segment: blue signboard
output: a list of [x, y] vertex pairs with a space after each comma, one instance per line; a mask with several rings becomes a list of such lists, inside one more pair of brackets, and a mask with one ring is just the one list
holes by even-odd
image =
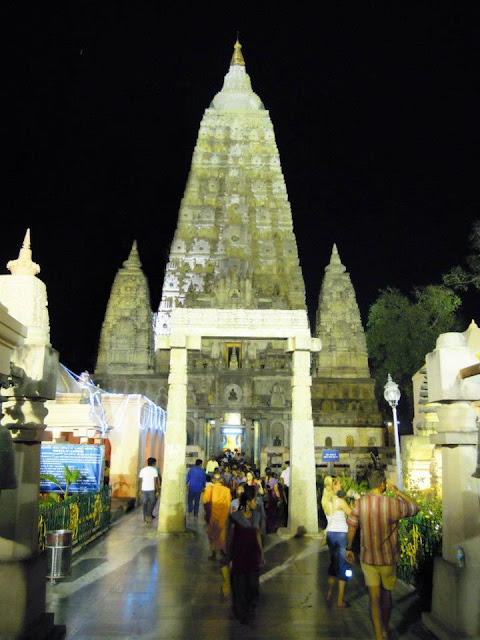
[[325, 462], [334, 462], [339, 461], [339, 450], [327, 449], [323, 449], [322, 452], [322, 461]]
[[[65, 465], [71, 471], [77, 469], [81, 472], [81, 477], [78, 482], [69, 486], [69, 492], [75, 493], [93, 491], [97, 491], [102, 487], [103, 473], [104, 445], [93, 445], [89, 444], [81, 445], [57, 443], [41, 443], [40, 475], [50, 475], [55, 477], [61, 486], [65, 487]], [[48, 481], [40, 480], [40, 491], [63, 493], [62, 488]]]

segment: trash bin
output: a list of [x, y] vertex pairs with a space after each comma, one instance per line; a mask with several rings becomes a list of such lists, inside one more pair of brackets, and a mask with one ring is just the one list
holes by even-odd
[[64, 577], [71, 573], [72, 545], [72, 530], [55, 530], [46, 532], [46, 543], [45, 545], [47, 553], [47, 577], [51, 580]]

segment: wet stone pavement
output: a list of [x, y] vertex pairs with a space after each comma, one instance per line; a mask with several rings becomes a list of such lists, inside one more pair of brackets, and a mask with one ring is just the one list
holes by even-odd
[[[355, 566], [354, 575], [347, 586], [346, 600], [351, 605], [344, 610], [325, 601], [328, 552], [318, 539], [304, 538], [284, 540], [275, 535], [268, 536], [266, 551], [266, 565], [262, 570], [260, 582], [261, 595], [255, 618], [247, 625], [241, 625], [231, 614], [231, 601], [222, 595], [221, 563], [206, 560], [209, 552], [203, 518], [187, 517], [187, 534], [168, 536], [158, 534], [153, 525], [144, 525], [141, 510], [137, 509], [120, 519], [107, 533], [74, 556], [71, 575], [47, 587], [47, 611], [55, 612], [55, 623], [67, 625], [67, 640], [92, 640], [96, 639], [131, 640], [167, 639], [172, 640], [215, 640], [232, 639], [291, 640], [369, 639], [374, 638], [368, 613], [368, 598], [359, 566]], [[398, 581], [393, 594], [394, 607], [391, 622], [391, 639], [408, 640], [435, 640], [433, 636], [422, 626], [419, 602], [414, 590]]]

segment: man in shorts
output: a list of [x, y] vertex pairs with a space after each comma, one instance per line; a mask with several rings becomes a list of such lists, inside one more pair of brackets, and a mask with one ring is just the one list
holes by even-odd
[[356, 559], [352, 547], [356, 530], [360, 526], [361, 534], [361, 543], [360, 560], [369, 596], [370, 613], [375, 633], [375, 640], [381, 640], [388, 637], [388, 627], [392, 604], [391, 594], [396, 580], [396, 565], [400, 558], [400, 548], [398, 538], [398, 523], [401, 518], [412, 516], [418, 513], [420, 507], [415, 501], [391, 484], [387, 489], [395, 494], [394, 498], [383, 495], [387, 488], [384, 471], [374, 469], [369, 476], [370, 493], [357, 500], [347, 521], [348, 526], [346, 560], [351, 563]]

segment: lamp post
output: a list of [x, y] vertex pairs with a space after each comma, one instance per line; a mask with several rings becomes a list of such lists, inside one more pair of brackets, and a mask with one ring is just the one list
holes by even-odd
[[394, 427], [396, 461], [397, 475], [397, 486], [402, 492], [403, 488], [402, 465], [401, 460], [398, 428], [397, 413], [396, 409], [401, 395], [398, 385], [392, 380], [391, 374], [388, 374], [387, 382], [384, 387], [384, 398], [392, 408]]

